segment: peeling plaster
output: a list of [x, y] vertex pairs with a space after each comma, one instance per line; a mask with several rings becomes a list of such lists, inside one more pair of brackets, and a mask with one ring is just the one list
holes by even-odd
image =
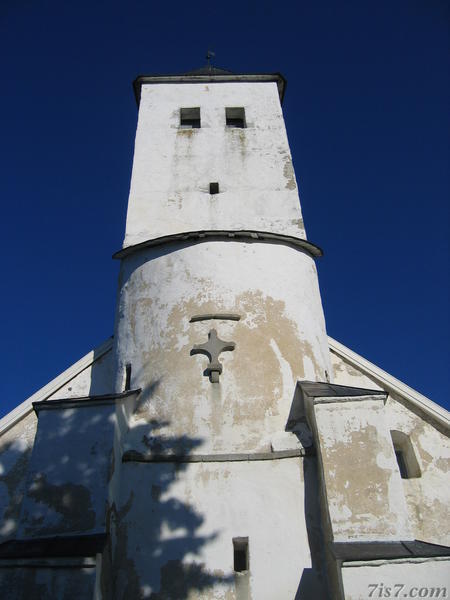
[[[157, 86], [143, 85], [142, 89], [127, 219], [125, 246], [141, 242], [149, 238], [183, 231], [203, 229], [255, 229], [288, 234], [301, 237], [305, 236], [287, 137], [275, 83], [211, 83], [206, 91], [201, 85], [184, 83], [180, 85], [162, 84]], [[201, 111], [201, 129], [179, 129], [179, 108], [185, 106], [199, 106]], [[227, 106], [245, 106], [247, 127], [232, 129], [225, 127], [225, 110]], [[212, 198], [204, 191], [210, 181], [219, 181], [221, 192]]]
[[[118, 374], [127, 362], [133, 363], [133, 386], [142, 388], [138, 409], [130, 425], [127, 448], [142, 451], [142, 426], [155, 420], [172, 422], [166, 432], [167, 436], [202, 438], [199, 453], [268, 451], [273, 432], [284, 430], [297, 380], [305, 378], [304, 364], [308, 365], [308, 375], [323, 381], [325, 371], [329, 370], [328, 348], [317, 283], [317, 276], [312, 259], [304, 253], [279, 245], [232, 242], [206, 242], [192, 246], [181, 244], [166, 252], [154, 249], [146, 249], [124, 261], [119, 307], [115, 339], [115, 351]], [[194, 314], [232, 312], [243, 316], [239, 322], [216, 320], [214, 324], [220, 338], [236, 342], [236, 351], [219, 356], [224, 369], [219, 384], [211, 384], [202, 373], [209, 363], [204, 356], [190, 356], [191, 347], [206, 339], [210, 326], [208, 321], [189, 323]], [[283, 264], [283, 272], [277, 272], [277, 264]], [[241, 265], [239, 275], [235, 272], [235, 264]], [[120, 376], [116, 384], [118, 389], [123, 385]]]
[[[390, 392], [385, 408], [384, 414], [389, 430], [398, 430], [409, 436], [421, 470], [421, 477], [412, 479], [402, 479], [401, 482], [407, 505], [409, 523], [415, 538], [436, 544], [450, 545], [450, 534], [441, 524], [450, 522], [450, 495], [449, 491], [450, 453], [450, 442], [447, 435], [438, 430], [419, 415], [406, 406], [406, 402], [398, 395]], [[381, 389], [378, 384], [364, 373], [352, 366], [331, 351], [331, 357], [334, 370], [334, 381], [339, 384], [359, 386], [374, 389]]]

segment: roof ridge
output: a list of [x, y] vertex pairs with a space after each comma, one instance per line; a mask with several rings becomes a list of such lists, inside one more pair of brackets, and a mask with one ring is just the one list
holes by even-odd
[[210, 65], [205, 65], [205, 66], [192, 70], [183, 73], [183, 75], [198, 75], [219, 74], [226, 74], [233, 75], [235, 72]]

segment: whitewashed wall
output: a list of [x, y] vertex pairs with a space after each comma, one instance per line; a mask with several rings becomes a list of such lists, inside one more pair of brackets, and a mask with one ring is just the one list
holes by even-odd
[[[239, 243], [231, 241], [180, 245], [143, 250], [122, 262], [115, 337], [117, 368], [116, 390], [121, 391], [123, 387], [125, 364], [132, 363], [131, 386], [142, 389], [140, 404], [131, 426], [130, 445], [147, 451], [146, 428], [155, 419], [162, 423], [158, 434], [185, 435], [199, 440], [198, 453], [270, 451], [272, 436], [284, 431], [298, 379], [325, 380], [330, 370], [327, 341], [314, 261], [304, 252], [281, 245], [258, 243]], [[219, 355], [224, 367], [218, 384], [212, 384], [203, 372], [209, 363], [207, 357], [189, 354], [194, 345], [206, 342], [208, 331], [214, 327], [221, 339], [236, 342], [236, 350]], [[242, 316], [240, 321], [208, 321], [190, 323], [190, 317], [200, 313], [236, 313]], [[133, 438], [133, 427], [138, 431]]]
[[[142, 85], [142, 89], [127, 218], [125, 247], [148, 239], [179, 232], [208, 229], [251, 229], [281, 233], [304, 237], [304, 228], [299, 204], [297, 187], [276, 83], [240, 83], [177, 84]], [[201, 107], [201, 129], [179, 129], [181, 107]], [[244, 130], [225, 127], [225, 107], [245, 107], [247, 126]], [[220, 193], [211, 197], [209, 193], [209, 182], [219, 182]]]
[[[324, 589], [317, 574], [313, 575], [305, 512], [303, 466], [298, 458], [284, 460], [201, 464], [125, 464], [121, 500], [117, 507], [117, 534], [114, 570], [118, 574], [116, 588], [117, 597], [150, 598], [255, 599], [261, 600], [294, 599], [299, 589], [305, 598], [324, 598]], [[249, 537], [249, 573], [236, 575], [233, 570], [233, 537]], [[146, 494], [136, 492], [147, 489]]]
[[[407, 479], [400, 479], [397, 473], [406, 500], [409, 526], [415, 539], [442, 545], [450, 545], [450, 536], [448, 527], [442, 525], [450, 522], [450, 451], [449, 428], [435, 423], [429, 414], [414, 405], [401, 393], [402, 387], [407, 387], [391, 377], [392, 382], [383, 383], [376, 375], [378, 369], [372, 364], [374, 374], [369, 374], [366, 369], [355, 364], [351, 364], [335, 353], [331, 352], [335, 382], [344, 385], [360, 386], [372, 389], [385, 389], [389, 394], [384, 409], [383, 421], [388, 430], [400, 431], [409, 437], [420, 468], [420, 476]], [[387, 439], [387, 444], [392, 448], [392, 439]], [[409, 388], [409, 392], [415, 392]], [[432, 405], [430, 401], [423, 399]]]

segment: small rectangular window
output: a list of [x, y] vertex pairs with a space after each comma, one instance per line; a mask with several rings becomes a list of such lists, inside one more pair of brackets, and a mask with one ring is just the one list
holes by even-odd
[[399, 472], [402, 479], [407, 479], [416, 478], [421, 476], [421, 470], [411, 441], [408, 435], [403, 432], [396, 430], [391, 430], [391, 436]]
[[245, 109], [242, 107], [225, 107], [226, 115], [226, 126], [232, 128], [246, 128], [245, 115]]
[[219, 192], [219, 183], [217, 182], [211, 182], [209, 185], [210, 193], [211, 195], [220, 193]]
[[243, 572], [249, 570], [249, 564], [248, 541], [248, 537], [240, 537], [236, 538], [233, 538], [234, 562], [234, 572]]
[[184, 129], [201, 128], [200, 115], [200, 110], [199, 106], [194, 108], [180, 108], [180, 128]]

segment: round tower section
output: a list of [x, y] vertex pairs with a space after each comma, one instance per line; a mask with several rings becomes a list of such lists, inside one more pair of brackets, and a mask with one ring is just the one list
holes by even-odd
[[[197, 448], [179, 450], [203, 453], [257, 452], [270, 451], [274, 436], [284, 431], [298, 380], [324, 381], [330, 372], [327, 341], [314, 260], [306, 249], [285, 244], [261, 241], [239, 241], [227, 238], [195, 242], [176, 242], [139, 249], [122, 260], [115, 338], [117, 365], [117, 392], [123, 389], [127, 366], [131, 365], [131, 386], [142, 390], [130, 433], [129, 446], [138, 451], [165, 451], [151, 446], [156, 433], [150, 424], [158, 423], [157, 440], [159, 446], [164, 436], [199, 440]], [[133, 440], [133, 426], [137, 432]]]

